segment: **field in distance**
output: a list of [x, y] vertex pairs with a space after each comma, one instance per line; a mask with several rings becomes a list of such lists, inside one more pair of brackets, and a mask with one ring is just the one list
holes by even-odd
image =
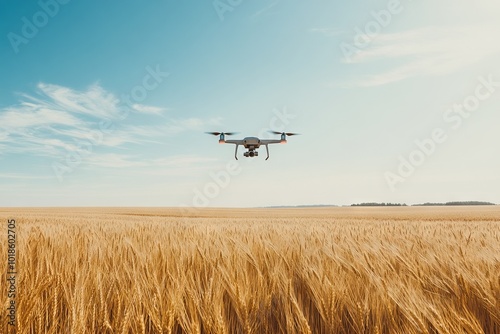
[[[500, 206], [474, 207], [378, 207], [250, 209], [108, 208], [1, 208], [0, 213], [5, 232], [0, 233], [0, 253], [6, 258], [0, 262], [0, 272], [7, 273], [7, 219], [16, 219], [17, 276], [16, 321], [17, 333], [500, 333]], [[7, 281], [0, 281], [1, 333], [15, 332], [7, 323], [8, 311]]]

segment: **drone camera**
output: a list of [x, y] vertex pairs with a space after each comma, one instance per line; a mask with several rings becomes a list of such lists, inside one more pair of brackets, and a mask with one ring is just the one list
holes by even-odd
[[251, 157], [258, 156], [258, 152], [256, 151], [247, 151], [246, 153], [245, 151], [243, 155], [246, 157]]

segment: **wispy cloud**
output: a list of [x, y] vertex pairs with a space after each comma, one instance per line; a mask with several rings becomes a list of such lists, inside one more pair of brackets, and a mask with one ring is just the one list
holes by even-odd
[[131, 107], [133, 107], [133, 109], [139, 112], [149, 114], [159, 115], [166, 111], [168, 109], [158, 107], [145, 105], [139, 104], [135, 104]]
[[0, 179], [10, 179], [10, 180], [14, 179], [27, 180], [25, 179], [36, 180], [34, 179], [40, 180], [44, 179], [48, 179], [52, 178], [50, 176], [36, 175], [20, 173], [0, 173]]
[[78, 126], [83, 124], [81, 120], [64, 111], [51, 109], [49, 106], [32, 103], [22, 102], [18, 107], [11, 107], [4, 109], [0, 115], [0, 123], [3, 128], [8, 130], [11, 132], [17, 132], [27, 128], [36, 128], [49, 125], [60, 126]]
[[38, 84], [39, 94], [52, 100], [50, 101], [31, 98], [35, 101], [45, 105], [48, 107], [53, 106], [72, 113], [79, 113], [99, 118], [112, 118], [118, 115], [120, 111], [120, 100], [112, 94], [104, 90], [100, 85], [96, 84], [91, 85], [86, 91], [78, 91], [65, 87], [51, 84], [41, 83]]
[[[2, 149], [2, 154], [17, 153], [39, 156], [58, 158], [64, 157], [68, 153], [79, 149], [82, 141], [91, 142], [109, 148], [115, 148], [132, 143], [136, 144], [158, 142], [163, 138], [190, 130], [202, 130], [204, 126], [209, 126], [220, 123], [220, 119], [210, 119], [192, 118], [167, 120], [162, 113], [168, 109], [162, 107], [139, 104], [128, 106], [124, 104], [113, 94], [107, 91], [98, 84], [94, 84], [84, 90], [77, 90], [66, 87], [43, 83], [39, 83], [34, 94], [20, 94], [21, 99], [18, 104], [0, 109], [0, 142]], [[109, 122], [112, 126], [112, 131], [107, 132], [101, 131], [101, 122]], [[135, 112], [141, 117], [134, 117], [134, 123], [125, 121], [124, 116]], [[108, 156], [110, 164], [120, 164], [117, 156]]]
[[278, 0], [271, 3], [267, 6], [259, 10], [252, 15], [251, 18], [256, 18], [264, 15], [268, 15], [269, 14], [271, 9], [276, 6], [279, 2], [279, 0]]
[[[477, 26], [445, 27], [428, 27], [404, 32], [381, 34], [374, 39], [367, 48], [362, 49], [351, 58], [353, 65], [378, 62], [379, 66], [382, 70], [378, 73], [355, 79], [349, 86], [377, 86], [399, 81], [416, 76], [432, 76], [452, 73], [487, 58], [500, 53], [500, 45], [495, 42], [495, 31], [492, 27], [485, 25]], [[386, 60], [390, 60], [390, 65], [387, 64]]]

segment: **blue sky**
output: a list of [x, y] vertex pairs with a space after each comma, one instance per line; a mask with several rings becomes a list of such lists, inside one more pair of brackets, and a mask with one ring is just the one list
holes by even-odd
[[[0, 206], [222, 206], [237, 207], [308, 204], [347, 204], [367, 201], [412, 203], [463, 200], [481, 200], [500, 203], [500, 130], [500, 81], [499, 60], [500, 4], [495, 0], [465, 1], [351, 1], [347, 2], [236, 0], [205, 1], [192, 5], [178, 1], [114, 1], [42, 0], [38, 2], [0, 1], [0, 52], [2, 56], [0, 83]], [[238, 131], [243, 136], [273, 137], [267, 130], [300, 132], [285, 145], [270, 146], [271, 158], [265, 162], [265, 148], [257, 158], [234, 158], [234, 145], [217, 145], [217, 138], [208, 136], [204, 131]]]

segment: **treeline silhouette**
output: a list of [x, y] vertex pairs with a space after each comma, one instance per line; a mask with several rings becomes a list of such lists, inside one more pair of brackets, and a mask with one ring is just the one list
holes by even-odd
[[[421, 204], [414, 204], [411, 206], [459, 206], [482, 205], [496, 205], [495, 203], [479, 201], [452, 201], [454, 202], [438, 203], [432, 203], [428, 202]], [[407, 206], [407, 204], [403, 203], [383, 203], [369, 202], [367, 203], [351, 204], [351, 206]]]
[[416, 204], [413, 206], [460, 206], [479, 205], [496, 205], [495, 203], [478, 201], [453, 201], [455, 202], [437, 203], [430, 203]]

